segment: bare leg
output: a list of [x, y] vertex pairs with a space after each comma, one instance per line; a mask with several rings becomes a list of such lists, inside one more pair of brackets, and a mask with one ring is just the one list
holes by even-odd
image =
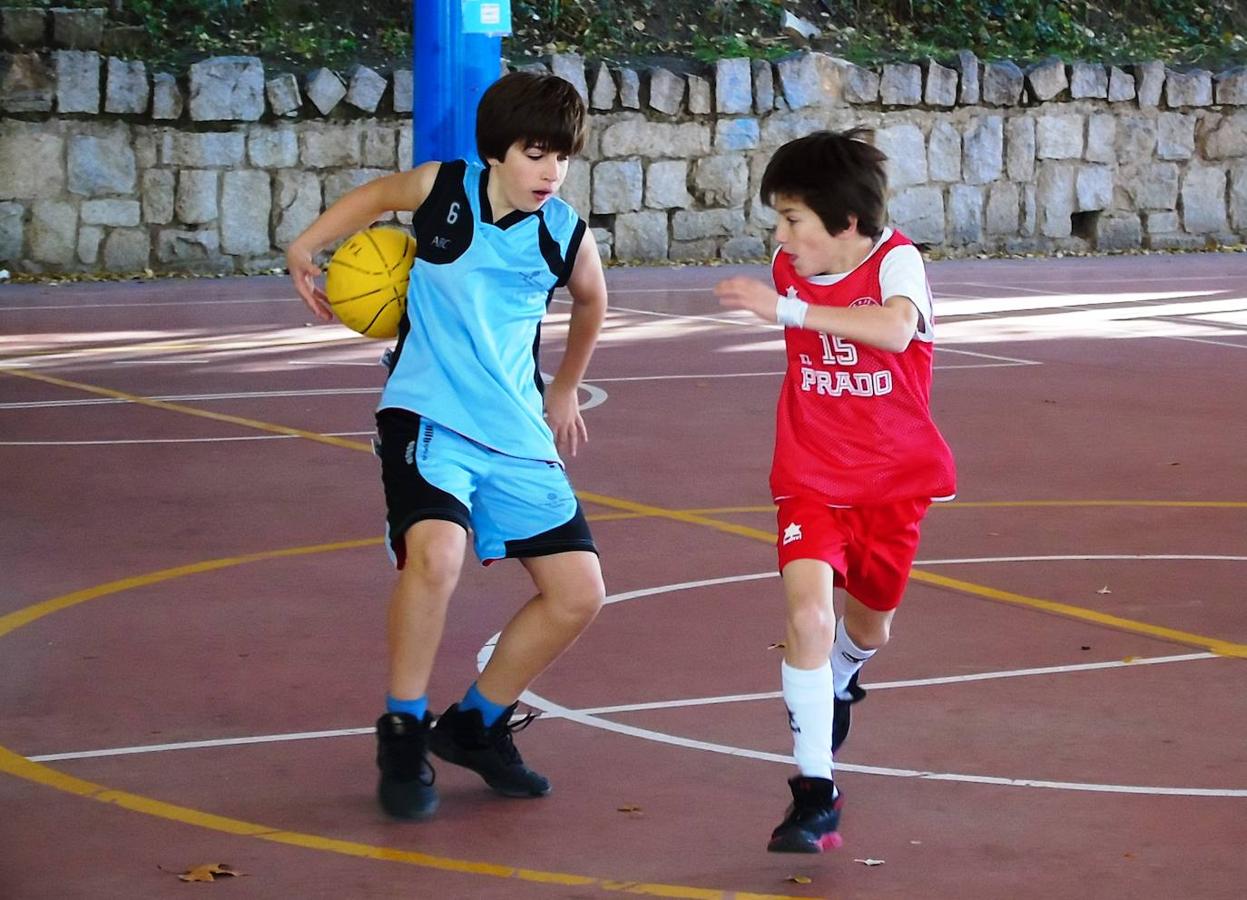
[[787, 627], [785, 659], [791, 667], [808, 670], [819, 668], [827, 662], [835, 637], [835, 618], [833, 602], [834, 571], [826, 562], [810, 559], [798, 559], [787, 564], [782, 572], [787, 608]]
[[554, 555], [522, 559], [539, 592], [523, 606], [503, 629], [492, 657], [476, 682], [480, 692], [495, 703], [509, 705], [560, 655], [572, 644], [594, 619], [604, 600], [605, 590], [598, 558], [593, 552], [571, 551]]
[[406, 562], [392, 593], [388, 613], [388, 631], [390, 662], [390, 694], [397, 698], [418, 698], [426, 694], [434, 660], [443, 632], [449, 599], [458, 581], [466, 548], [466, 531], [456, 523], [440, 520], [424, 520], [413, 525], [405, 534]]
[[865, 650], [877, 650], [886, 644], [890, 637], [890, 626], [896, 610], [882, 612], [872, 609], [846, 593], [845, 597], [844, 612], [845, 629], [848, 635], [857, 646]]

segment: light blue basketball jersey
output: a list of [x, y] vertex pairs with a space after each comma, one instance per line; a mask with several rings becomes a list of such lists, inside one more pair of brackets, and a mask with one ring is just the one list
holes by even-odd
[[481, 164], [458, 161], [442, 164], [431, 193], [412, 219], [417, 249], [391, 371], [378, 408], [405, 408], [497, 451], [517, 457], [544, 460], [559, 459], [552, 434], [543, 417], [542, 385], [538, 361], [540, 324], [555, 288], [566, 283], [586, 226], [570, 206], [553, 196], [536, 213], [513, 212], [494, 224], [486, 193], [488, 172]]

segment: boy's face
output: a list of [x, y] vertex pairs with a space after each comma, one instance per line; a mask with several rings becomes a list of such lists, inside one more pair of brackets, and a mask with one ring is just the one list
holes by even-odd
[[801, 200], [783, 195], [773, 197], [773, 207], [776, 212], [775, 239], [789, 256], [793, 266], [799, 276], [806, 277], [836, 272], [838, 264], [844, 257], [846, 242], [858, 237], [856, 229], [856, 217], [850, 216], [849, 227], [834, 235], [828, 232], [820, 217]]
[[537, 211], [556, 192], [566, 177], [569, 161], [568, 155], [555, 151], [549, 151], [517, 141], [510, 146], [503, 160], [489, 160], [493, 165], [491, 178], [496, 178], [507, 202], [514, 209], [529, 212]]

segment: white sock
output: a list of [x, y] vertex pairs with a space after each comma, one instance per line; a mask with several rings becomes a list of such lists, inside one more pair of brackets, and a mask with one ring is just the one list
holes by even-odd
[[832, 673], [830, 663], [813, 670], [796, 669], [784, 661], [781, 667], [783, 697], [787, 706], [794, 744], [794, 756], [801, 774], [808, 777], [832, 778], [832, 757], [830, 752], [833, 712]]
[[835, 695], [841, 699], [849, 699], [847, 691], [849, 681], [868, 659], [874, 655], [876, 650], [865, 650], [856, 646], [845, 630], [843, 617], [837, 622], [835, 639], [831, 655], [831, 664]]

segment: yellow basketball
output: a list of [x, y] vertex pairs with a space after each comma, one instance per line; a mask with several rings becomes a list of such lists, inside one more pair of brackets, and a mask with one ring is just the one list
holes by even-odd
[[397, 335], [399, 323], [404, 311], [410, 269], [416, 254], [416, 242], [407, 232], [391, 227], [373, 227], [353, 235], [334, 252], [326, 270], [325, 293], [337, 317], [344, 325], [365, 336], [380, 339], [392, 338]]

